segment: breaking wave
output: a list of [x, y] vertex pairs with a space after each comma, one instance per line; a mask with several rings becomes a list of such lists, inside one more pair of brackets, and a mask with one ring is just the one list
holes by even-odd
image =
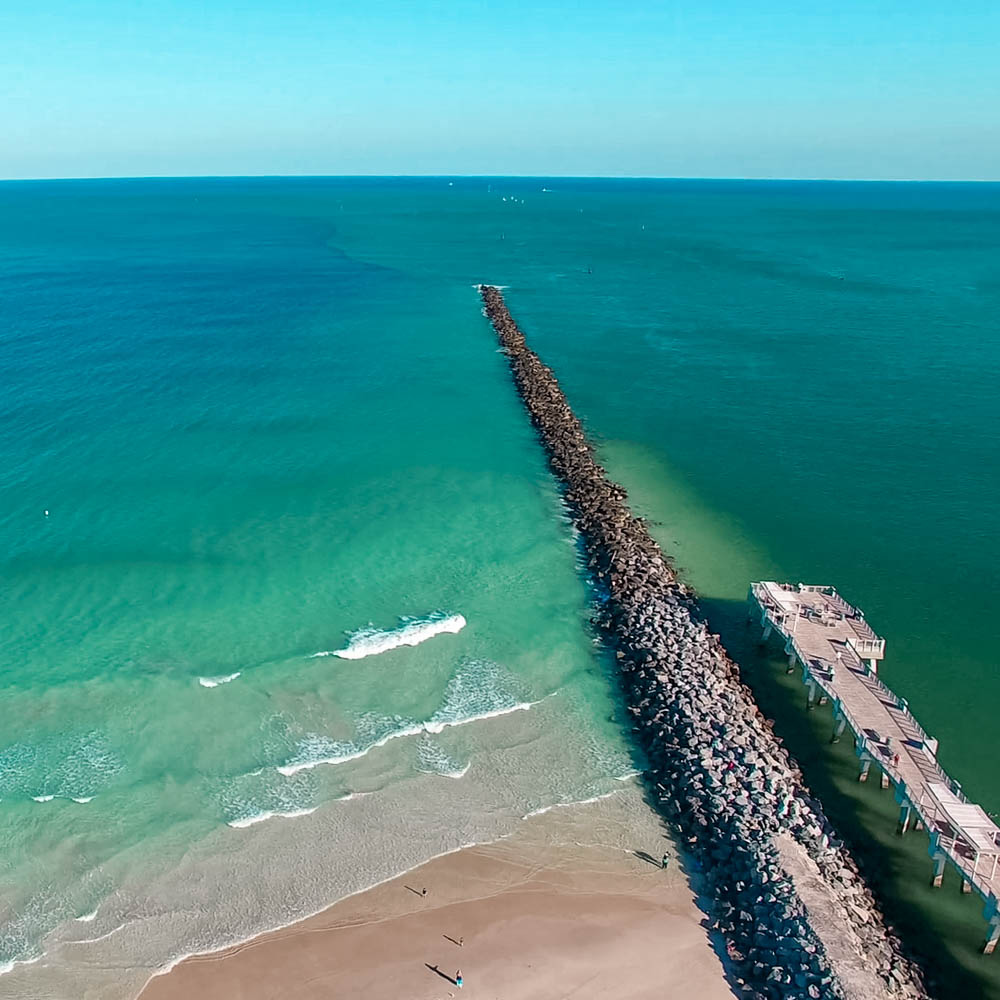
[[498, 665], [491, 660], [465, 660], [449, 682], [440, 708], [427, 720], [419, 721], [398, 716], [365, 715], [359, 721], [354, 740], [335, 740], [321, 734], [311, 734], [300, 740], [295, 755], [276, 769], [286, 777], [322, 765], [337, 765], [357, 759], [393, 740], [423, 734], [438, 734], [448, 727], [459, 726], [531, 708], [539, 702], [522, 700], [512, 688], [512, 681]]
[[616, 791], [612, 791], [580, 800], [576, 800], [553, 803], [553, 804], [535, 809], [522, 816], [522, 820], [526, 820], [530, 818], [542, 815], [556, 809], [584, 805], [594, 803], [612, 797], [619, 793]]
[[89, 799], [106, 787], [122, 769], [122, 763], [102, 732], [93, 731], [82, 734], [47, 736], [35, 741], [23, 741], [0, 748], [0, 799], [30, 798], [38, 802], [49, 802], [57, 798], [79, 800]]
[[349, 634], [348, 646], [338, 650], [316, 652], [313, 657], [335, 656], [346, 659], [360, 659], [403, 646], [415, 646], [441, 633], [459, 633], [468, 622], [461, 614], [436, 613], [424, 618], [401, 619], [403, 624], [392, 630], [381, 630], [373, 627], [365, 628]]
[[279, 811], [264, 811], [239, 819], [228, 821], [227, 825], [234, 828], [245, 828], [272, 818], [295, 818], [311, 814], [316, 811], [317, 806], [312, 808], [293, 810], [283, 812]]
[[223, 819], [229, 827], [244, 828], [272, 818], [293, 818], [313, 813], [317, 805], [315, 782], [311, 776], [305, 775], [290, 780], [279, 776], [270, 768], [218, 779], [212, 783], [214, 796], [221, 809]]
[[207, 688], [214, 688], [229, 683], [241, 676], [241, 672], [237, 671], [229, 675], [210, 677], [199, 677], [198, 681], [201, 686]]
[[421, 740], [418, 746], [418, 769], [423, 772], [456, 779], [463, 777], [468, 771], [470, 766], [468, 762], [463, 765], [449, 756], [427, 733]]

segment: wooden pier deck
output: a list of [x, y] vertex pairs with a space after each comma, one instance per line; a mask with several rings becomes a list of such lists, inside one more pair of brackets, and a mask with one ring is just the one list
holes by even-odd
[[751, 619], [759, 618], [764, 642], [775, 632], [784, 640], [789, 672], [801, 667], [809, 707], [830, 701], [834, 711], [834, 741], [850, 727], [860, 762], [859, 781], [866, 781], [874, 763], [883, 787], [893, 786], [900, 809], [898, 832], [903, 835], [911, 825], [926, 829], [930, 838], [929, 853], [933, 861], [932, 885], [940, 886], [947, 863], [959, 872], [963, 892], [976, 892], [984, 899], [984, 916], [989, 924], [984, 951], [992, 954], [1000, 936], [1000, 829], [981, 807], [967, 801], [959, 784], [948, 776], [937, 762], [937, 741], [929, 737], [910, 712], [906, 703], [881, 682], [877, 672], [886, 644], [868, 625], [861, 611], [844, 601], [832, 587], [761, 582], [751, 585], [749, 597]]

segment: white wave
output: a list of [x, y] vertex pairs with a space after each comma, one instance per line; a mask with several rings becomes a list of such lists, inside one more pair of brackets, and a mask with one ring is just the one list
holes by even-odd
[[75, 945], [79, 945], [99, 942], [107, 939], [116, 934], [127, 926], [127, 923], [122, 923], [108, 932], [99, 936], [87, 939], [81, 939], [66, 943]]
[[545, 814], [555, 809], [591, 804], [611, 797], [619, 793], [616, 790], [606, 793], [581, 800], [554, 803], [550, 805], [533, 810], [522, 816], [522, 820], [526, 820], [530, 818]]
[[207, 688], [214, 688], [223, 684], [227, 684], [241, 676], [241, 672], [237, 671], [229, 675], [210, 677], [199, 677], [198, 681], [201, 686]]
[[84, 804], [89, 802], [93, 800], [94, 796], [87, 796], [83, 797], [71, 797], [72, 801], [77, 803]]
[[0, 963], [0, 976], [12, 971], [18, 965], [29, 965], [38, 962], [44, 956], [44, 952], [35, 957], [28, 959], [16, 959]]
[[[278, 767], [278, 772], [287, 777], [302, 771], [326, 764], [336, 765], [363, 757], [372, 750], [385, 745], [393, 739], [416, 735], [423, 731], [423, 725], [417, 724], [389, 732], [381, 738], [363, 746], [349, 742], [327, 741], [326, 744], [333, 752], [317, 757], [309, 755], [307, 749], [299, 759]], [[304, 742], [304, 746], [323, 746], [323, 737], [315, 737]]]
[[74, 919], [79, 922], [91, 922], [97, 917], [98, 911], [96, 908], [95, 910], [89, 913], [76, 918]]
[[616, 781], [625, 782], [637, 777], [643, 772], [633, 769], [622, 774], [614, 776]]
[[[463, 663], [449, 682], [442, 706], [427, 720], [422, 722], [396, 717], [390, 718], [367, 716], [361, 722], [368, 738], [349, 741], [336, 741], [315, 733], [300, 742], [298, 752], [293, 758], [277, 768], [278, 772], [287, 777], [324, 764], [336, 765], [355, 760], [395, 739], [424, 734], [439, 735], [445, 728], [461, 726], [532, 708], [540, 702], [520, 701], [507, 689], [505, 675], [497, 664], [487, 660], [468, 660]], [[449, 771], [457, 771], [462, 768], [456, 763]]]
[[363, 629], [351, 634], [349, 644], [344, 649], [314, 653], [313, 657], [335, 656], [346, 659], [359, 659], [378, 654], [402, 646], [415, 646], [441, 633], [458, 633], [467, 623], [465, 618], [459, 614], [452, 615], [436, 614], [426, 618], [410, 620], [400, 627], [392, 630], [381, 630], [374, 628]]
[[523, 702], [456, 719], [436, 721], [432, 720], [424, 724], [424, 730], [433, 734], [438, 734], [448, 727], [455, 727], [520, 711], [527, 710], [540, 703], [536, 702]]
[[429, 735], [422, 739], [418, 748], [418, 769], [425, 773], [438, 775], [455, 779], [461, 778], [469, 771], [470, 763], [464, 765], [450, 757]]
[[[32, 799], [42, 803], [58, 798], [92, 795], [106, 787], [111, 779], [121, 771], [122, 765], [106, 737], [99, 731], [61, 734], [30, 741], [24, 741], [0, 747], [0, 799]], [[43, 795], [37, 794], [40, 787], [49, 790]]]
[[229, 821], [227, 825], [234, 828], [245, 828], [267, 820], [273, 818], [284, 818], [288, 819], [301, 817], [315, 812], [317, 807], [312, 808], [293, 810], [283, 812], [279, 811], [265, 811], [240, 819]]

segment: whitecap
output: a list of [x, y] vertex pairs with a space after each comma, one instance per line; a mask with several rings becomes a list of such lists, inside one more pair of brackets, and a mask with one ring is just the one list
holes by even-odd
[[12, 971], [18, 965], [28, 965], [36, 963], [45, 955], [43, 953], [29, 959], [15, 959], [0, 963], [0, 976]]
[[76, 940], [68, 943], [75, 945], [79, 945], [99, 942], [107, 939], [116, 934], [126, 927], [127, 923], [122, 923], [111, 930], [103, 934], [93, 938]]
[[[298, 751], [289, 761], [277, 767], [278, 772], [287, 777], [321, 765], [337, 765], [358, 759], [395, 739], [424, 734], [440, 734], [445, 728], [461, 726], [532, 708], [540, 702], [521, 701], [508, 689], [508, 681], [497, 664], [487, 660], [466, 660], [448, 683], [442, 706], [426, 721], [420, 722], [400, 717], [387, 718], [371, 715], [363, 717], [359, 723], [359, 732], [353, 741], [333, 740], [320, 734], [311, 734], [299, 742]], [[461, 771], [461, 764], [449, 770]]]
[[531, 811], [522, 816], [522, 820], [524, 820], [545, 814], [555, 809], [591, 804], [611, 797], [618, 794], [616, 790], [584, 799], [554, 803]]
[[423, 726], [418, 723], [407, 723], [366, 744], [344, 741], [334, 741], [315, 734], [300, 742], [299, 754], [291, 761], [276, 768], [286, 778], [304, 770], [308, 770], [321, 765], [333, 765], [340, 764], [361, 758], [372, 750], [385, 745], [393, 739], [416, 735], [423, 731]]
[[241, 676], [241, 672], [237, 671], [229, 675], [210, 677], [199, 677], [198, 681], [201, 686], [207, 688], [214, 688], [221, 685], [229, 683]]
[[416, 646], [441, 633], [459, 633], [468, 622], [461, 614], [448, 615], [439, 613], [427, 617], [405, 620], [405, 624], [395, 629], [383, 630], [371, 627], [351, 633], [348, 645], [342, 649], [315, 653], [312, 657], [336, 656], [345, 659], [359, 659], [378, 654], [403, 646]]
[[75, 918], [76, 921], [81, 922], [92, 922], [97, 916], [98, 912], [97, 908], [91, 912], [82, 916]]
[[[0, 798], [29, 798], [44, 803], [57, 798], [92, 795], [104, 788], [123, 766], [104, 734], [97, 730], [74, 734], [63, 734], [18, 742], [0, 748]], [[47, 795], [37, 795], [38, 788], [47, 788]]]
[[440, 734], [445, 728], [461, 726], [471, 723], [530, 709], [540, 702], [523, 702], [459, 718], [440, 721], [433, 719], [424, 724], [424, 729], [428, 732], [434, 734]]
[[636, 769], [632, 769], [622, 774], [614, 776], [616, 781], [625, 782], [639, 776], [642, 772]]
[[470, 763], [462, 764], [451, 757], [428, 735], [420, 743], [418, 747], [418, 769], [425, 773], [434, 774], [455, 779], [463, 777], [469, 771]]
[[245, 828], [273, 818], [284, 818], [288, 819], [302, 817], [315, 812], [317, 807], [285, 811], [264, 811], [239, 819], [228, 821], [227, 825], [234, 828]]
[[448, 684], [442, 705], [425, 724], [425, 729], [432, 733], [440, 733], [445, 727], [462, 725], [530, 708], [537, 703], [522, 700], [511, 689], [511, 680], [494, 661], [480, 659], [470, 659], [463, 662]]
[[71, 797], [72, 801], [78, 803], [83, 804], [88, 803], [93, 800], [94, 796], [87, 796], [83, 797]]

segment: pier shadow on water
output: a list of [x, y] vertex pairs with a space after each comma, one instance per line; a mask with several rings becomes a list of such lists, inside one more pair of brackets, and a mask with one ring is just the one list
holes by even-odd
[[827, 815], [850, 848], [890, 927], [894, 928], [925, 971], [930, 994], [939, 1000], [1000, 1000], [1000, 954], [985, 956], [980, 951], [986, 932], [982, 900], [977, 894], [962, 895], [959, 875], [948, 866], [942, 888], [932, 889], [928, 834], [911, 829], [904, 837], [896, 834], [898, 810], [892, 789], [882, 789], [875, 767], [867, 783], [858, 783], [859, 762], [848, 730], [837, 744], [832, 744], [833, 718], [830, 704], [806, 711], [806, 692], [799, 669], [788, 675], [780, 644], [773, 637], [766, 646], [759, 645], [760, 627], [747, 621], [746, 602], [700, 597], [699, 602], [712, 630], [718, 633], [766, 716], [775, 721], [775, 732], [800, 766], [809, 788], [821, 801]]

